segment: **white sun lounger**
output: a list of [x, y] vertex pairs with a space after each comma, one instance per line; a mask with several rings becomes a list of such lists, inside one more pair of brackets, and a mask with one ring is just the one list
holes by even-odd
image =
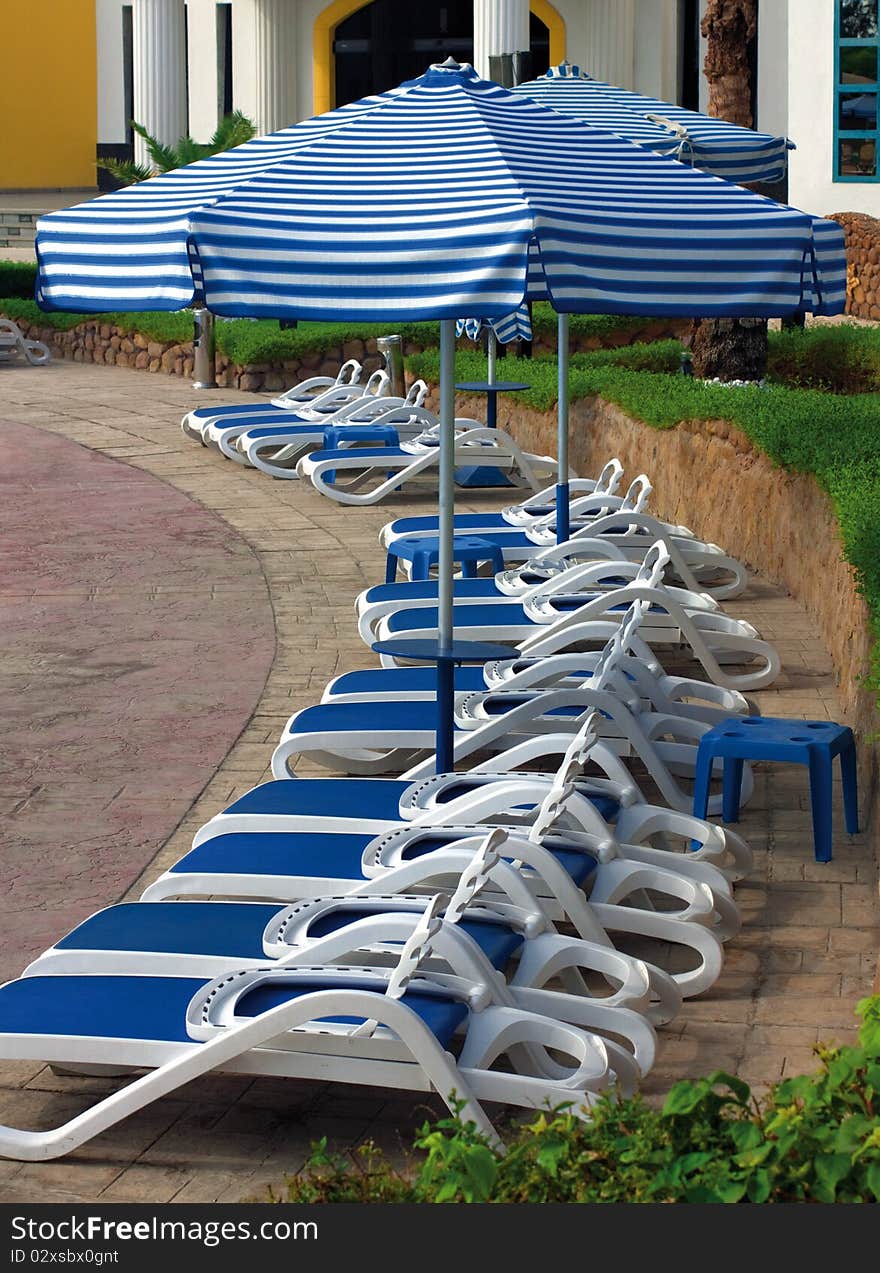
[[[356, 505], [374, 504], [412, 482], [436, 484], [439, 461], [438, 436], [429, 434], [395, 446], [365, 447], [327, 451], [318, 450], [302, 458], [297, 465], [297, 475], [310, 479], [317, 490], [340, 503]], [[483, 427], [470, 420], [456, 420], [454, 463], [456, 468], [477, 465], [498, 469], [513, 483], [539, 490], [557, 468], [555, 459], [526, 453], [504, 431]], [[344, 484], [339, 479], [341, 475], [350, 478]]]
[[[217, 1071], [313, 1078], [418, 1091], [434, 1090], [492, 1141], [499, 1139], [480, 1102], [490, 1100], [532, 1108], [568, 1101], [584, 1117], [598, 1094], [611, 1089], [619, 1079], [613, 1061], [620, 1061], [624, 1077], [636, 1067], [623, 1049], [577, 1027], [521, 1009], [474, 943], [458, 932], [456, 922], [473, 897], [473, 889], [453, 898], [448, 919], [442, 918], [445, 899], [437, 895], [422, 914], [387, 914], [364, 922], [357, 940], [405, 942], [395, 969], [333, 964], [284, 967], [255, 963], [207, 981], [181, 976], [115, 976], [63, 974], [24, 977], [0, 988], [0, 1057], [41, 1060], [62, 1065], [147, 1068], [151, 1071], [51, 1132], [29, 1132], [0, 1127], [0, 1156], [36, 1161], [61, 1156], [186, 1083]], [[454, 970], [441, 979], [422, 970], [426, 960], [436, 953]], [[501, 1054], [510, 1059], [509, 1073], [490, 1068]], [[333, 952], [352, 939], [336, 936], [325, 943]]]
[[10, 319], [0, 318], [0, 361], [9, 361], [19, 356], [23, 356], [30, 365], [43, 365], [50, 361], [51, 353], [47, 345], [42, 342], [26, 338], [16, 323]]

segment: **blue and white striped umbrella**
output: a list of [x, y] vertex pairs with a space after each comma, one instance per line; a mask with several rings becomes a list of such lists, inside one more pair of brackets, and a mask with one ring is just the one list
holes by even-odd
[[841, 312], [845, 298], [845, 262], [841, 229], [680, 164], [476, 77], [472, 68], [443, 66], [398, 88], [111, 195], [42, 217], [38, 227], [38, 299], [42, 307], [85, 311], [179, 309], [203, 297], [218, 315], [378, 321], [453, 317], [504, 318], [527, 300], [547, 296], [559, 312], [772, 317], [798, 311]]
[[548, 107], [573, 116], [589, 124], [615, 133], [652, 150], [736, 183], [775, 182], [784, 178], [787, 164], [787, 151], [795, 146], [784, 137], [762, 133], [596, 80], [572, 64], [562, 63], [537, 79], [518, 85], [513, 91], [524, 94]]
[[[546, 296], [559, 313], [561, 333], [571, 312], [693, 316], [778, 316], [802, 310], [841, 313], [846, 298], [843, 230], [700, 171], [478, 78], [471, 67], [439, 66], [397, 89], [71, 210], [50, 214], [38, 223], [38, 300], [43, 307], [88, 311], [178, 309], [201, 298], [217, 315], [355, 321], [441, 320], [439, 629], [441, 650], [448, 656], [453, 637], [454, 320], [463, 314], [482, 320], [505, 319], [529, 299]], [[450, 760], [452, 680], [446, 678], [437, 753]], [[567, 467], [563, 464], [558, 506], [567, 508]], [[567, 390], [560, 361], [560, 425]]]

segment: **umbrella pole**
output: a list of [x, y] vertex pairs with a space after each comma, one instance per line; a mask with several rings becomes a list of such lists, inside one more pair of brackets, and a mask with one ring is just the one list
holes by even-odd
[[569, 447], [569, 315], [560, 313], [558, 317], [558, 438], [557, 442], [558, 464], [558, 478], [556, 490], [556, 542], [566, 542], [570, 536], [569, 475], [568, 451]]
[[436, 773], [450, 772], [453, 768], [454, 667], [451, 661], [442, 657], [442, 652], [450, 648], [453, 641], [454, 493], [454, 423], [455, 417], [454, 380], [455, 324], [450, 318], [440, 322], [440, 386], [439, 502], [438, 613], [439, 647], [441, 655], [437, 667], [437, 696]]
[[[496, 380], [497, 339], [494, 329], [490, 328], [488, 333], [487, 348], [487, 383], [493, 385]], [[497, 427], [497, 395], [490, 391], [487, 396], [487, 422], [490, 427]]]

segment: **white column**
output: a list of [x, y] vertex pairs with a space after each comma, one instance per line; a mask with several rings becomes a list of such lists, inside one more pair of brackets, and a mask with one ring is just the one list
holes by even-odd
[[217, 0], [187, 0], [187, 38], [189, 134], [199, 142], [209, 142], [219, 122], [219, 85], [217, 47]]
[[489, 57], [529, 50], [529, 0], [474, 0], [474, 67], [482, 78], [489, 78]]
[[634, 78], [632, 87], [642, 93], [671, 103], [677, 101], [679, 49], [679, 7], [676, 0], [639, 0], [637, 18], [634, 29]]
[[232, 11], [233, 29], [233, 77], [234, 105], [254, 120], [259, 135], [275, 131], [296, 122], [296, 0], [235, 0]]
[[[174, 144], [187, 130], [184, 0], [134, 0], [133, 9], [134, 119], [163, 144]], [[148, 164], [149, 157], [143, 141], [135, 136], [135, 161]]]
[[629, 89], [635, 88], [635, 51], [636, 29], [634, 0], [593, 0], [587, 12], [586, 36], [587, 54], [569, 57], [595, 78]]

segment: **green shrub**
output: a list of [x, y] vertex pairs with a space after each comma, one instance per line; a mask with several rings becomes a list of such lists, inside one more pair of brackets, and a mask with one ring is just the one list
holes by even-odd
[[880, 390], [880, 328], [869, 328], [846, 323], [831, 325], [819, 325], [801, 330], [792, 329], [770, 334], [768, 375], [773, 380], [793, 386], [821, 389], [835, 393], [860, 393]]
[[0, 260], [0, 297], [33, 298], [36, 278], [36, 264], [32, 262], [23, 262]]
[[325, 1140], [314, 1146], [311, 1160], [274, 1200], [299, 1203], [354, 1202], [452, 1202], [839, 1203], [880, 1202], [880, 997], [858, 1004], [862, 1021], [858, 1046], [816, 1048], [821, 1066], [815, 1074], [783, 1080], [758, 1102], [745, 1082], [722, 1072], [673, 1086], [661, 1111], [654, 1110], [638, 1097], [618, 1102], [603, 1098], [587, 1123], [560, 1109], [542, 1114], [507, 1135], [507, 1152], [499, 1154], [468, 1126], [451, 1117], [421, 1128], [405, 1171], [397, 1171], [372, 1143], [357, 1150], [357, 1160], [328, 1153]]

